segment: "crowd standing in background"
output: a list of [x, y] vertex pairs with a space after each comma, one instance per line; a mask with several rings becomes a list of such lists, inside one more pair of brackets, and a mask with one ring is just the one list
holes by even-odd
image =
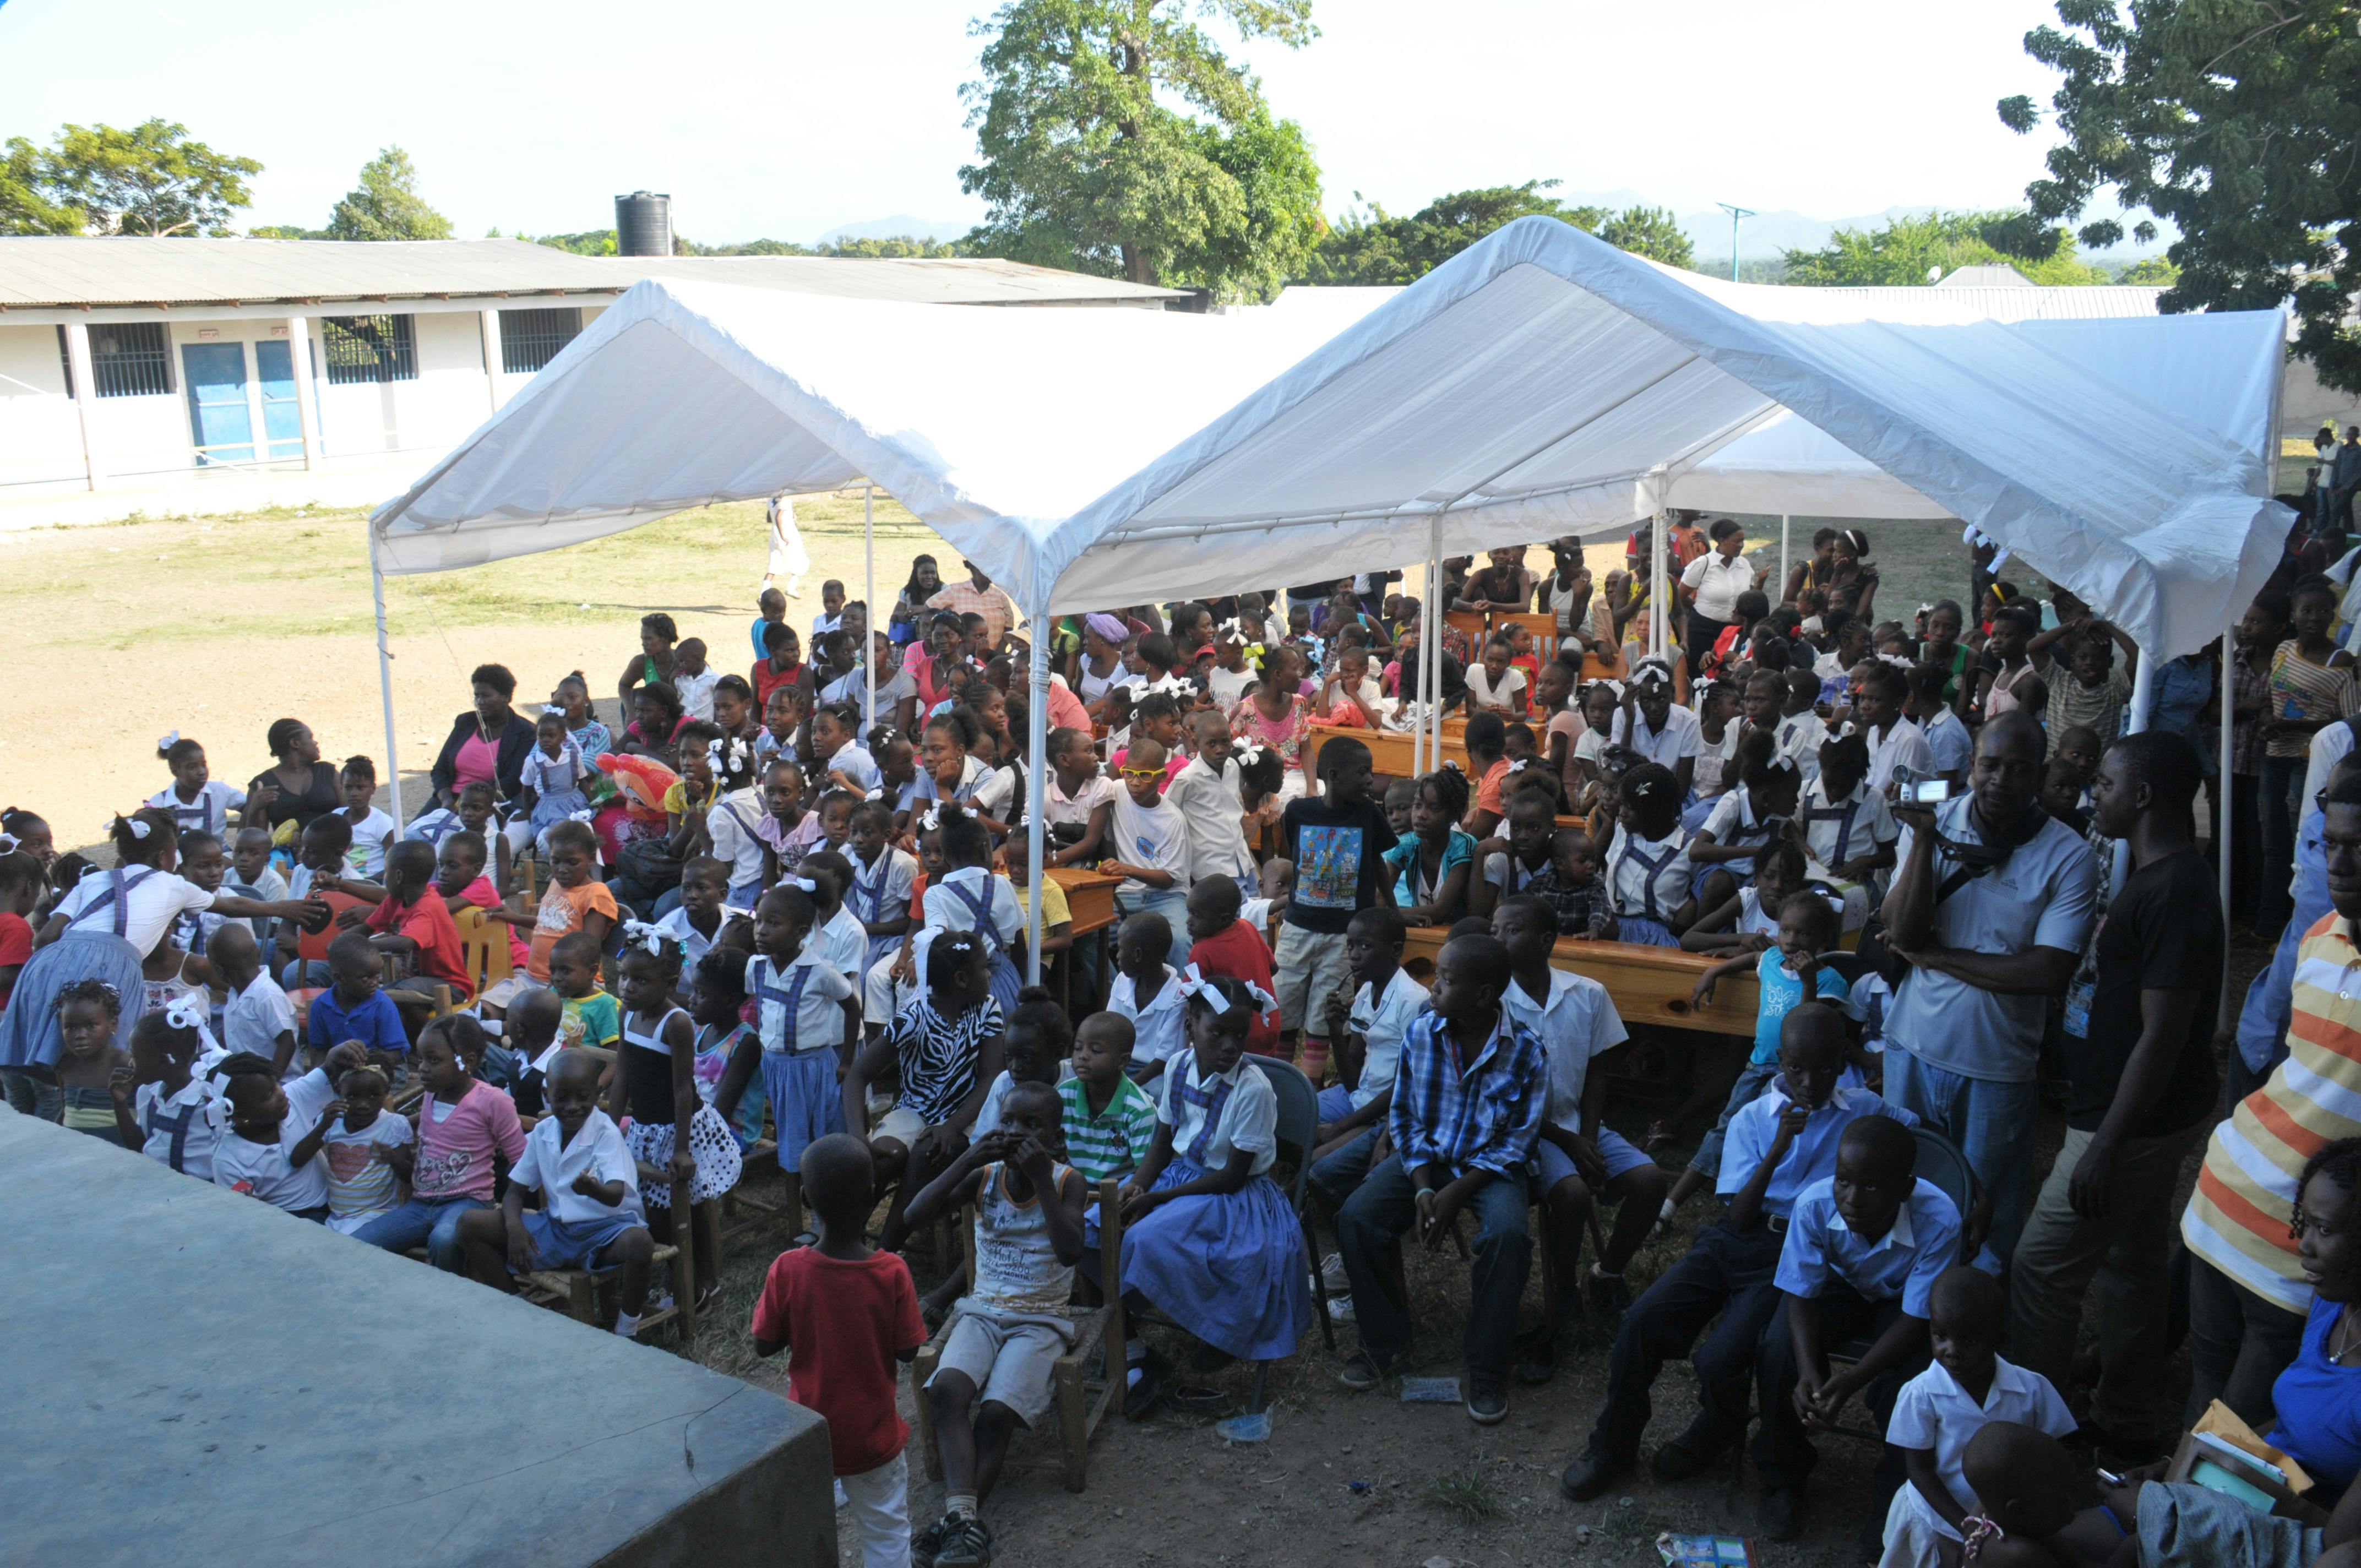
[[[534, 703], [500, 663], [480, 665], [409, 822], [379, 811], [373, 759], [333, 760], [296, 718], [269, 727], [269, 766], [233, 788], [192, 736], [162, 738], [156, 795], [107, 822], [111, 865], [57, 851], [63, 830], [18, 810], [0, 821], [0, 1071], [12, 1106], [497, 1289], [538, 1268], [612, 1274], [623, 1337], [668, 1301], [654, 1247], [712, 1217], [757, 1153], [797, 1179], [811, 1228], [769, 1270], [752, 1334], [829, 1424], [835, 1470], [868, 1563], [981, 1564], [996, 1552], [983, 1514], [1015, 1433], [1043, 1422], [1076, 1306], [1116, 1292], [1192, 1343], [1190, 1367], [1295, 1355], [1321, 1304], [1353, 1329], [1334, 1376], [1356, 1392], [1390, 1387], [1434, 1332], [1404, 1291], [1397, 1248], [1461, 1245], [1469, 1269], [1458, 1359], [1466, 1416], [1489, 1426], [1585, 1343], [1605, 1345], [1606, 1396], [1563, 1486], [1587, 1501], [1639, 1464], [1682, 1482], [1750, 1447], [1770, 1539], [1807, 1530], [1818, 1444], [1865, 1418], [1884, 1439], [1858, 1540], [1861, 1562], [1949, 1564], [1998, 1541], [2073, 1561], [2071, 1530], [2011, 1491], [2062, 1439], [2115, 1470], [2158, 1457], [2215, 1401], [2314, 1476], [2326, 1526], [2269, 1561], [2306, 1562], [2361, 1532], [2341, 1498], [2360, 1465], [2361, 768], [2355, 752], [2348, 433], [2232, 646], [2159, 663], [2147, 728], [2125, 734], [2140, 652], [2083, 602], [1979, 552], [1974, 601], [1883, 608], [1870, 539], [1828, 528], [1778, 582], [1731, 519], [1666, 519], [1667, 604], [1650, 605], [1648, 524], [1598, 584], [1575, 541], [1444, 562], [1433, 631], [1391, 572], [1026, 624], [982, 570], [921, 558], [882, 615], [828, 581], [807, 627], [788, 615], [807, 563], [787, 514], [744, 643], [710, 647], [650, 613], [603, 722], [578, 671]], [[1584, 951], [1606, 942], [1664, 948], [1702, 1003], [1751, 977], [1759, 1012], [1751, 1038], [1627, 1026]], [[1080, 938], [1059, 881], [1028, 910], [1029, 638], [1048, 643], [1043, 858], [1115, 879], [1113, 939]], [[2257, 1520], [2138, 1477], [2104, 1500], [2120, 1541], [2143, 1542], [2168, 1509], [2198, 1563]], [[944, 1510], [912, 1528], [896, 1377], [930, 1335]], [[1609, 1079], [1635, 1036], [1676, 1048], [1686, 1098], [1645, 1125], [1615, 1126]], [[1185, 1366], [1137, 1330], [1108, 1352], [1135, 1420], [1181, 1397]], [[922, 1299], [900, 1254], [916, 1230], [950, 1212], [976, 1223], [972, 1266]], [[2217, 1061], [2226, 926], [2276, 947]], [[1449, 719], [1443, 765], [1415, 779], [1378, 772], [1380, 743], [1439, 703]], [[1697, 1205], [1692, 1245], [1652, 1279], [1628, 1272], [1650, 1234]], [[1654, 1421], [1655, 1375], [1681, 1356], [1697, 1371], [1696, 1409]], [[1538, 1205], [1559, 1280], [1553, 1321], [1528, 1315]], [[2213, 810], [2229, 790], [2234, 894], [2217, 899]], [[2185, 1338], [2194, 1386], [2180, 1409], [2156, 1371]], [[1033, 914], [1055, 990], [1023, 985]], [[1927, 1177], [1927, 1149], [1958, 1151], [1967, 1180]], [[699, 1245], [693, 1290], [711, 1300], [718, 1248]], [[1098, 1239], [1120, 1225], [1120, 1278], [1103, 1277]], [[1301, 1166], [1312, 1201], [1300, 1216], [1279, 1179]]]

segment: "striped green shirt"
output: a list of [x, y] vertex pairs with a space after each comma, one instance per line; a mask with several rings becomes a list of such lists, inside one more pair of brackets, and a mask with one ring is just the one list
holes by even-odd
[[1057, 1086], [1062, 1103], [1068, 1162], [1093, 1184], [1104, 1179], [1126, 1177], [1145, 1159], [1155, 1135], [1158, 1115], [1154, 1100], [1126, 1076], [1119, 1077], [1104, 1111], [1093, 1116], [1089, 1110], [1085, 1086], [1079, 1078], [1067, 1078]]

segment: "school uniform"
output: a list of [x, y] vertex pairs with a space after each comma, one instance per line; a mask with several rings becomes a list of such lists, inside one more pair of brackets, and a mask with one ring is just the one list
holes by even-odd
[[[555, 1115], [544, 1116], [527, 1135], [523, 1153], [510, 1171], [511, 1183], [541, 1190], [544, 1207], [523, 1214], [523, 1223], [538, 1252], [534, 1266], [546, 1269], [600, 1268], [598, 1254], [626, 1233], [645, 1227], [635, 1163], [616, 1124], [604, 1110], [594, 1108], [569, 1141]], [[598, 1182], [622, 1182], [621, 1202], [611, 1207], [574, 1190], [576, 1181], [586, 1173]]]
[[[1620, 1467], [1634, 1461], [1651, 1413], [1650, 1390], [1664, 1361], [1686, 1355], [1697, 1374], [1702, 1435], [1714, 1449], [1725, 1448], [1742, 1435], [1748, 1413], [1748, 1377], [1764, 1331], [1782, 1300], [1773, 1277], [1798, 1195], [1810, 1184], [1833, 1175], [1839, 1141], [1845, 1127], [1862, 1115], [1883, 1114], [1913, 1125], [1917, 1119], [1865, 1090], [1840, 1090], [1808, 1117], [1767, 1184], [1756, 1222], [1741, 1231], [1723, 1219], [1701, 1230], [1692, 1246], [1629, 1308], [1609, 1354], [1606, 1400], [1588, 1439], [1588, 1454]], [[1731, 1118], [1716, 1187], [1726, 1201], [1745, 1187], [1765, 1157], [1789, 1100], [1776, 1082]], [[1710, 1322], [1712, 1333], [1697, 1343]]]
[[1870, 746], [1870, 765], [1865, 784], [1872, 794], [1883, 796], [1899, 770], [1906, 769], [1921, 777], [1936, 773], [1934, 755], [1918, 726], [1907, 718], [1898, 717], [1883, 730], [1848, 724], [1846, 732], [1861, 734]]
[[[467, 828], [458, 812], [449, 807], [436, 807], [414, 817], [401, 836], [404, 841], [422, 841], [437, 850], [445, 839]], [[487, 821], [486, 831], [497, 831], [496, 824]]]
[[1972, 762], [1973, 739], [1964, 723], [1950, 707], [1940, 707], [1921, 728], [1925, 740], [1933, 759], [1933, 770], [1964, 783]]
[[1841, 800], [1831, 799], [1823, 782], [1816, 776], [1806, 786], [1799, 802], [1798, 816], [1804, 826], [1811, 859], [1830, 871], [1896, 842], [1900, 830], [1883, 795], [1871, 789], [1865, 779]]
[[[1817, 1452], [1792, 1403], [1799, 1371], [1788, 1319], [1806, 1302], [1817, 1302], [1823, 1353], [1859, 1335], [1877, 1338], [1905, 1317], [1925, 1322], [1930, 1315], [1929, 1299], [1935, 1277], [1960, 1261], [1961, 1218], [1950, 1199], [1932, 1183], [1916, 1180], [1885, 1234], [1872, 1239], [1854, 1233], [1838, 1211], [1830, 1179], [1823, 1176], [1797, 1195], [1773, 1280], [1783, 1300], [1764, 1332], [1757, 1363], [1761, 1419], [1751, 1454], [1767, 1489], [1802, 1486], [1817, 1461]], [[1866, 1402], [1882, 1431], [1902, 1384], [1926, 1365], [1928, 1352], [1923, 1340], [1910, 1357], [1881, 1376], [1866, 1389]], [[1904, 1477], [1899, 1449], [1885, 1446], [1872, 1480], [1874, 1504], [1882, 1512]]]
[[[296, 1033], [296, 1016], [291, 1002], [267, 970], [258, 970], [253, 981], [241, 991], [232, 991], [222, 1018], [222, 1044], [229, 1053], [250, 1052], [275, 1060], [280, 1036]], [[291, 1051], [284, 1077], [301, 1076], [294, 1053]]]
[[845, 1131], [839, 1072], [846, 1026], [841, 1003], [855, 993], [839, 970], [807, 946], [783, 968], [761, 953], [747, 959], [745, 991], [760, 1006], [757, 1023], [763, 1046], [762, 1074], [774, 1115], [781, 1169], [797, 1174], [803, 1147], [822, 1135]]
[[195, 801], [186, 803], [180, 798], [177, 783], [167, 786], [147, 799], [146, 806], [165, 810], [172, 816], [177, 835], [197, 830], [225, 838], [230, 814], [244, 808], [246, 794], [219, 781], [209, 779], [199, 790]]
[[1645, 760], [1676, 771], [1679, 761], [1698, 756], [1702, 749], [1701, 722], [1693, 711], [1676, 705], [1668, 708], [1664, 729], [1652, 729], [1644, 717], [1632, 710], [1618, 709], [1610, 728], [1610, 743], [1626, 746]]
[[1244, 1058], [1226, 1073], [1202, 1076], [1194, 1051], [1183, 1051], [1169, 1063], [1158, 1105], [1159, 1122], [1170, 1130], [1173, 1154], [1153, 1187], [1158, 1192], [1225, 1170], [1238, 1153], [1248, 1156], [1249, 1179], [1235, 1193], [1187, 1195], [1164, 1202], [1124, 1231], [1121, 1266], [1123, 1288], [1138, 1291], [1196, 1338], [1241, 1359], [1268, 1361], [1291, 1355], [1313, 1315], [1303, 1261], [1302, 1230], [1285, 1196], [1267, 1174], [1276, 1158], [1277, 1094], [1261, 1069]]
[[175, 1170], [210, 1183], [213, 1179], [214, 1152], [228, 1126], [227, 1107], [219, 1088], [200, 1072], [180, 1090], [168, 1095], [159, 1082], [140, 1083], [135, 1091], [133, 1117], [142, 1131], [142, 1153]]
[[1178, 988], [1179, 973], [1168, 963], [1164, 968], [1165, 981], [1144, 1006], [1137, 1001], [1137, 989], [1129, 976], [1118, 973], [1109, 987], [1108, 1010], [1131, 1020], [1135, 1028], [1135, 1042], [1131, 1058], [1135, 1064], [1163, 1064], [1185, 1050], [1185, 1003]]
[[[1552, 968], [1545, 995], [1537, 999], [1513, 981], [1502, 994], [1501, 1003], [1510, 1016], [1542, 1041], [1548, 1063], [1548, 1088], [1544, 1113], [1544, 1125], [1579, 1135], [1582, 1132], [1582, 1103], [1591, 1060], [1625, 1042], [1629, 1036], [1604, 986], [1587, 977]], [[1595, 1139], [1609, 1179], [1651, 1163], [1651, 1157], [1601, 1123]], [[1577, 1171], [1570, 1156], [1544, 1134], [1534, 1145], [1534, 1168], [1540, 1190], [1545, 1193]]]
[[758, 829], [768, 817], [758, 787], [750, 786], [723, 795], [709, 809], [706, 821], [714, 856], [730, 867], [727, 903], [751, 908], [763, 893], [764, 841]]
[[1829, 736], [1828, 725], [1815, 712], [1807, 708], [1804, 713], [1784, 717], [1774, 728], [1778, 757], [1796, 764], [1807, 783], [1817, 780], [1819, 773], [1819, 751]]
[[316, 1069], [281, 1087], [289, 1104], [275, 1142], [255, 1142], [239, 1134], [224, 1111], [224, 1129], [213, 1154], [213, 1181], [218, 1186], [259, 1198], [302, 1218], [324, 1222], [328, 1212], [328, 1177], [326, 1161], [317, 1155], [300, 1168], [292, 1165], [288, 1155], [309, 1135], [335, 1094], [324, 1070]]
[[[855, 878], [845, 897], [846, 906], [865, 925], [880, 924], [907, 916], [917, 871], [915, 857], [888, 844], [873, 861], [862, 862], [856, 854], [851, 857]], [[897, 935], [865, 938], [866, 968], [897, 951], [902, 938]]]
[[809, 944], [841, 973], [849, 984], [858, 990], [865, 971], [868, 939], [862, 922], [840, 904], [837, 911], [810, 935]]
[[985, 867], [974, 866], [954, 869], [929, 884], [924, 903], [922, 927], [912, 943], [918, 989], [926, 989], [928, 956], [935, 933], [942, 931], [974, 931], [983, 938], [990, 954], [989, 991], [1004, 1012], [1014, 1011], [1022, 983], [1010, 950], [1019, 940], [1027, 927], [1026, 913], [1008, 879]]
[[[1984, 1426], [1996, 1421], [2017, 1422], [2063, 1441], [2080, 1425], [2047, 1377], [1996, 1356], [1991, 1387], [1981, 1403], [1971, 1397], [1945, 1367], [1933, 1363], [1903, 1385], [1885, 1420], [1886, 1443], [1898, 1450], [1932, 1450], [1938, 1476], [1956, 1504], [1971, 1515], [1981, 1511], [1977, 1497], [1964, 1477], [1964, 1453], [1971, 1438]], [[1913, 1484], [1897, 1488], [1886, 1517], [1884, 1568], [1905, 1568], [1937, 1560], [1938, 1539], [1959, 1541], [1960, 1536]]]
[[841, 773], [851, 783], [854, 793], [863, 795], [879, 785], [882, 776], [872, 754], [856, 740], [845, 742], [834, 754], [819, 761], [814, 772], [824, 782], [831, 773]]
[[[1367, 981], [1360, 984], [1350, 1004], [1348, 1029], [1362, 1037], [1366, 1046], [1358, 1084], [1349, 1090], [1338, 1084], [1319, 1091], [1318, 1116], [1322, 1123], [1334, 1123], [1371, 1102], [1394, 1085], [1408, 1030], [1428, 1005], [1429, 992], [1398, 966], [1378, 994]], [[1341, 1204], [1367, 1175], [1381, 1125], [1372, 1121], [1349, 1143], [1314, 1164], [1307, 1179], [1335, 1204]]]
[[[1703, 822], [1701, 830], [1711, 833], [1718, 848], [1757, 848], [1779, 836], [1785, 828], [1786, 818], [1758, 816], [1748, 791], [1741, 784], [1717, 798]], [[1692, 892], [1701, 892], [1705, 882], [1717, 871], [1725, 872], [1741, 887], [1751, 884], [1753, 873], [1751, 858], [1695, 864], [1691, 884]]]
[[1668, 921], [1690, 898], [1695, 869], [1687, 854], [1687, 840], [1677, 828], [1663, 839], [1641, 839], [1619, 820], [1610, 841], [1604, 872], [1621, 941], [1660, 947], [1678, 947], [1678, 939], [1670, 929]]
[[657, 930], [680, 944], [683, 953], [683, 973], [693, 977], [696, 967], [715, 945], [721, 932], [732, 919], [751, 916], [752, 911], [725, 905], [719, 908], [713, 936], [708, 936], [696, 929], [684, 906], [677, 905], [654, 923]]

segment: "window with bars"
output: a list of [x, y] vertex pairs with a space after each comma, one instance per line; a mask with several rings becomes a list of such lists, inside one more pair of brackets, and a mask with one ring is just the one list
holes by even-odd
[[327, 381], [332, 385], [382, 383], [416, 379], [417, 374], [413, 316], [407, 314], [363, 316], [327, 316], [322, 318], [324, 356]]
[[499, 323], [504, 371], [512, 374], [533, 374], [545, 367], [581, 331], [581, 313], [577, 307], [500, 311]]
[[[96, 396], [103, 398], [170, 394], [171, 390], [170, 338], [163, 323], [93, 323], [88, 328]], [[66, 324], [57, 326], [67, 395], [74, 396], [74, 380]]]

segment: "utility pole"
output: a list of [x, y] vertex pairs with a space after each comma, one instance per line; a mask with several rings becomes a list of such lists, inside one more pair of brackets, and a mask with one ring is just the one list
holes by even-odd
[[1739, 280], [1739, 254], [1738, 249], [1740, 223], [1742, 218], [1756, 215], [1754, 211], [1727, 203], [1717, 203], [1718, 206], [1730, 214], [1732, 225], [1732, 253], [1730, 262], [1730, 278], [1733, 282]]

